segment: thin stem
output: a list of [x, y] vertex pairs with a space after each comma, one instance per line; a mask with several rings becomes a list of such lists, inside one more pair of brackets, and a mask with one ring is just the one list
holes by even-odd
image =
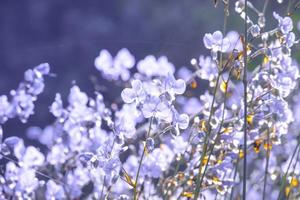
[[[146, 149], [146, 145], [144, 145], [143, 151], [141, 157], [141, 159], [140, 159], [138, 168], [137, 173], [135, 180], [134, 187], [134, 198], [132, 199], [137, 200], [138, 196], [138, 193], [137, 188], [139, 175], [142, 164], [143, 159], [145, 155]], [[150, 134], [151, 128], [153, 121], [153, 117], [154, 119], [153, 115], [150, 120], [149, 128], [147, 134], [147, 138]]]
[[261, 199], [265, 200], [266, 190], [267, 177], [268, 173], [269, 162], [270, 154], [270, 131], [268, 126], [267, 135], [267, 149], [266, 162], [265, 169], [264, 178], [263, 193], [263, 198]]
[[291, 14], [290, 9], [291, 11], [291, 7], [293, 3], [292, 4], [292, 0], [289, 0], [287, 8], [287, 15], [290, 15]]
[[[296, 160], [293, 167], [292, 176], [294, 176], [296, 166], [298, 162], [300, 153], [300, 148], [298, 151]], [[287, 198], [287, 200], [289, 199], [291, 192], [289, 192]]]
[[107, 176], [104, 176], [103, 181], [103, 185], [101, 191], [100, 200], [105, 199], [103, 197], [104, 187], [105, 183], [104, 185], [106, 177]]
[[[196, 181], [196, 188], [194, 194], [194, 200], [198, 200], [197, 199], [199, 195], [203, 179], [204, 178], [201, 178], [201, 173], [203, 165], [203, 161], [205, 157], [207, 151], [208, 145], [208, 140], [212, 130], [211, 127], [210, 123], [213, 113], [213, 109], [216, 95], [218, 86], [220, 79], [221, 75], [223, 71], [226, 67], [223, 68], [223, 59], [222, 54], [221, 52], [220, 59], [220, 63], [219, 61], [220, 67], [219, 72], [217, 77], [216, 84], [214, 90], [212, 104], [211, 103], [209, 118], [207, 124], [208, 122], [208, 132], [205, 136], [204, 140], [204, 144], [202, 154], [200, 160], [200, 165]], [[228, 11], [229, 0], [225, 6], [224, 13], [223, 35], [225, 33], [227, 25]], [[227, 62], [226, 65], [224, 66], [227, 66]]]
[[[246, 200], [246, 188], [247, 164], [247, 44], [248, 40], [247, 27], [247, 6], [245, 6], [245, 13], [244, 32], [244, 74], [243, 78], [244, 92], [244, 144], [243, 149], [244, 153], [243, 172], [243, 200]], [[249, 0], [245, 0], [245, 5], [247, 5], [248, 1]]]
[[[270, 153], [270, 128], [268, 123], [267, 138], [267, 146], [266, 163], [264, 177], [263, 194], [263, 200], [265, 200], [266, 194], [266, 187], [268, 172], [269, 163], [270, 155], [271, 151]], [[271, 73], [271, 66], [269, 63], [268, 72], [269, 79], [271, 79], [270, 75]], [[267, 5], [269, 1], [267, 0], [265, 2], [264, 8], [264, 12], [265, 12]], [[269, 100], [271, 98], [271, 94], [269, 92], [268, 97]], [[270, 107], [268, 104], [268, 108], [270, 111]]]
[[228, 89], [228, 85], [231, 75], [232, 69], [233, 69], [232, 67], [229, 73], [229, 75], [226, 81], [226, 86], [227, 84], [226, 89], [224, 95], [225, 97], [224, 102], [223, 106], [224, 105], [222, 113], [221, 121], [219, 127], [217, 134], [217, 136], [214, 143], [212, 145], [208, 158], [204, 167], [204, 168], [200, 181], [200, 185], [203, 182], [204, 176], [208, 167], [209, 162], [214, 149], [215, 145], [219, 139], [223, 125], [225, 116], [225, 108], [227, 100], [226, 96], [227, 96]]
[[[235, 168], [233, 179], [234, 182], [235, 180], [237, 175], [238, 169], [238, 165], [240, 160], [238, 156], [237, 162]], [[234, 187], [232, 187], [230, 196], [230, 200], [234, 199], [233, 198], [234, 191]]]
[[267, 6], [269, 2], [269, 0], [265, 0], [265, 1], [262, 13], [265, 14]]
[[[51, 177], [44, 173], [38, 170], [34, 169], [35, 172], [41, 176], [42, 176], [50, 180], [54, 180], [53, 181], [62, 185], [65, 185], [64, 182], [61, 181], [52, 177]], [[0, 153], [1, 156], [5, 159], [11, 162], [12, 162], [18, 166], [19, 166], [19, 162], [7, 156], [2, 153]]]
[[[187, 153], [188, 148], [191, 143], [191, 142], [193, 139], [192, 135], [193, 131], [193, 127], [192, 127], [189, 133], [188, 141], [188, 145], [186, 147], [184, 151], [185, 152], [181, 154], [184, 155], [185, 153], [186, 151]], [[181, 158], [177, 164], [175, 168], [174, 176], [175, 175], [176, 175], [179, 170], [181, 164], [183, 160], [182, 156]]]
[[207, 124], [208, 122], [208, 132], [205, 136], [204, 140], [204, 144], [202, 154], [200, 160], [200, 165], [196, 181], [196, 188], [194, 194], [194, 200], [198, 200], [196, 199], [198, 198], [201, 186], [200, 184], [200, 180], [202, 168], [202, 164], [205, 156], [206, 154], [208, 143], [208, 139], [210, 135], [211, 131], [210, 122], [212, 117], [213, 109], [214, 104], [217, 91], [218, 86], [219, 84], [221, 73], [219, 73], [217, 77], [215, 88], [214, 87], [214, 92], [212, 102], [210, 109], [210, 113], [209, 118]]
[[300, 140], [298, 138], [298, 142], [297, 145], [294, 150], [293, 154], [290, 161], [288, 165], [288, 167], [282, 179], [283, 179], [281, 182], [280, 189], [278, 197], [278, 200], [282, 199], [281, 198], [283, 188], [286, 182], [286, 178], [289, 171], [290, 166], [291, 168], [292, 161], [293, 161], [295, 156], [300, 144]]

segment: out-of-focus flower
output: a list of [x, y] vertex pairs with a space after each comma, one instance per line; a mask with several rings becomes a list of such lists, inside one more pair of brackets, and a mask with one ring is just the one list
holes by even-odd
[[235, 49], [240, 52], [241, 51], [243, 50], [243, 47], [240, 36], [238, 33], [238, 32], [231, 30], [233, 31], [229, 31], [226, 36], [229, 40], [230, 42], [230, 46], [227, 51], [228, 52], [233, 52], [234, 48]]
[[278, 27], [281, 32], [285, 35], [289, 33], [291, 30], [292, 32], [293, 26], [293, 22], [291, 18], [289, 17], [284, 17], [284, 18], [279, 15], [275, 12], [273, 12], [273, 15], [276, 20], [277, 18], [278, 23]]
[[64, 188], [60, 185], [56, 183], [52, 180], [49, 180], [46, 185], [46, 191], [45, 196], [47, 200], [59, 199], [63, 199], [66, 198], [65, 191], [64, 193]]
[[202, 54], [199, 58], [199, 63], [200, 69], [198, 73], [198, 74], [200, 78], [206, 80], [211, 81], [216, 78], [216, 77], [218, 73], [218, 68], [216, 64], [212, 59], [210, 56], [204, 57]]
[[127, 81], [130, 77], [130, 73], [129, 69], [133, 67], [135, 63], [135, 59], [131, 53], [125, 48], [122, 48], [117, 54], [115, 58], [113, 58], [111, 54], [106, 50], [101, 50], [99, 55], [95, 60], [95, 65], [97, 69], [101, 72], [104, 77], [110, 80], [116, 80], [120, 77], [123, 81]]
[[147, 77], [158, 76], [166, 76], [170, 73], [173, 74], [175, 70], [175, 68], [173, 64], [168, 61], [167, 57], [164, 56], [160, 57], [156, 60], [156, 59], [154, 56], [150, 55], [148, 56], [147, 56], [142, 60], [137, 63], [137, 68], [140, 73], [146, 75]]
[[27, 120], [34, 112], [34, 103], [37, 99], [37, 97], [44, 89], [44, 76], [49, 75], [50, 71], [50, 67], [48, 63], [42, 63], [34, 68], [27, 70], [24, 74], [24, 82], [20, 83], [17, 90], [11, 90], [10, 94], [11, 96], [11, 102], [8, 101], [8, 97], [4, 95], [0, 96], [0, 123], [4, 123], [10, 118], [18, 117], [24, 124]]
[[61, 97], [61, 95], [57, 93], [55, 97], [55, 101], [52, 104], [49, 109], [52, 114], [56, 117], [58, 118], [62, 115], [63, 111], [63, 105]]

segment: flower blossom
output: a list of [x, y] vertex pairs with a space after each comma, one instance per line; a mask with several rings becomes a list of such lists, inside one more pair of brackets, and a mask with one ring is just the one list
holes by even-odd
[[210, 33], [206, 33], [203, 39], [204, 44], [207, 49], [211, 49], [212, 55], [212, 57], [215, 61], [217, 58], [217, 52], [219, 52], [219, 51], [223, 53], [227, 51], [230, 47], [230, 41], [227, 37], [223, 37], [223, 35], [221, 31], [216, 31], [212, 34]]

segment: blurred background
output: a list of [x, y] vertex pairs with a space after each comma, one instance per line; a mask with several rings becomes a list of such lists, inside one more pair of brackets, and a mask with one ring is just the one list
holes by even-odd
[[[0, 0], [0, 94], [8, 94], [11, 89], [15, 89], [23, 78], [23, 74], [26, 69], [31, 68], [43, 62], [48, 62], [51, 66], [51, 71], [58, 76], [46, 79], [46, 87], [36, 103], [36, 114], [30, 118], [29, 123], [24, 125], [18, 120], [10, 120], [4, 125], [5, 137], [13, 135], [23, 136], [27, 127], [33, 125], [44, 127], [53, 121], [52, 115], [48, 112], [48, 108], [54, 99], [56, 91], [61, 93], [65, 101], [70, 88], [75, 80], [81, 89], [91, 95], [93, 94], [93, 84], [90, 76], [97, 76], [100, 84], [107, 85], [108, 83], [103, 80], [100, 73], [94, 68], [94, 60], [101, 49], [108, 49], [114, 56], [120, 48], [126, 47], [134, 54], [137, 60], [141, 59], [150, 54], [157, 56], [166, 55], [176, 67], [188, 66], [191, 58], [197, 57], [201, 54], [210, 54], [204, 48], [202, 40], [205, 33], [223, 29], [223, 5], [219, 4], [215, 9], [212, 0], [153, 0], [149, 1], [135, 0], [63, 0], [53, 0], [49, 1], [37, 0], [20, 1], [14, 0]], [[272, 16], [272, 10], [276, 10], [279, 14], [283, 15], [287, 6], [287, 1], [279, 5], [276, 0], [271, 0], [268, 9], [267, 15], [269, 19], [267, 26], [276, 22]], [[243, 30], [243, 23], [237, 14], [233, 12], [234, 6], [232, 2], [230, 6], [231, 11], [227, 30]], [[114, 96], [119, 95], [119, 90], [108, 90], [103, 93], [106, 100], [112, 100]], [[252, 1], [257, 8], [262, 9], [264, 0]]]

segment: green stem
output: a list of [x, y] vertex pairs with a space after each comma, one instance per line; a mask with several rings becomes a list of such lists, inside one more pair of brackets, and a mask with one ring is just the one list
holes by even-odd
[[[300, 151], [299, 149], [297, 154], [297, 157], [295, 163], [294, 163], [293, 171], [292, 171], [292, 176], [294, 176], [295, 169], [299, 159]], [[288, 196], [287, 196], [287, 200], [289, 199], [291, 192], [289, 192]], [[292, 178], [293, 178], [293, 177]]]
[[292, 0], [289, 0], [287, 8], [287, 15], [291, 14], [290, 13], [291, 8], [292, 4]]
[[268, 6], [269, 0], [265, 0], [264, 6], [263, 9], [263, 14], [265, 14], [267, 6]]
[[[189, 145], [190, 145], [193, 138], [192, 135], [193, 131], [193, 127], [192, 127], [189, 134], [188, 141], [189, 141], [188, 144], [185, 149], [183, 154], [182, 155], [186, 154], [184, 153], [187, 152]], [[179, 170], [181, 164], [183, 163], [184, 159], [185, 158], [180, 157], [180, 159], [176, 165], [174, 175], [176, 175]]]
[[263, 198], [261, 199], [265, 200], [266, 194], [266, 185], [267, 181], [268, 169], [269, 165], [270, 151], [270, 131], [268, 126], [267, 137], [267, 149], [266, 162], [265, 169], [264, 178], [263, 193]]
[[205, 156], [206, 154], [208, 143], [208, 139], [210, 135], [211, 131], [210, 122], [212, 117], [213, 109], [214, 104], [217, 90], [218, 87], [221, 74], [220, 72], [217, 77], [215, 88], [214, 87], [214, 92], [211, 106], [210, 111], [210, 113], [209, 118], [207, 124], [208, 122], [208, 132], [205, 136], [204, 140], [204, 144], [202, 152], [200, 159], [200, 165], [196, 181], [196, 188], [194, 194], [194, 200], [198, 200], [197, 199], [199, 195], [201, 186], [200, 184], [200, 180], [202, 168], [202, 164]]
[[[134, 188], [134, 198], [132, 199], [137, 200], [138, 196], [138, 193], [137, 188], [139, 175], [142, 164], [143, 159], [145, 155], [146, 148], [146, 144], [143, 149], [143, 150], [140, 161], [139, 160], [139, 164], [136, 177], [135, 179]], [[153, 120], [153, 115], [150, 120], [149, 128], [147, 134], [147, 138], [150, 134], [151, 128]]]
[[215, 145], [219, 139], [220, 135], [221, 137], [221, 132], [224, 121], [225, 115], [225, 108], [227, 100], [226, 96], [227, 96], [229, 79], [230, 79], [232, 70], [234, 68], [231, 68], [229, 74], [228, 79], [227, 77], [226, 86], [227, 84], [226, 89], [224, 95], [225, 96], [224, 103], [224, 107], [222, 112], [222, 116], [221, 120], [217, 134], [217, 136], [214, 143], [213, 143], [211, 148], [209, 152], [210, 152], [206, 163], [204, 167], [203, 173], [200, 180], [200, 184], [202, 184], [204, 177], [205, 174], [208, 167], [209, 162], [214, 149]]
[[[237, 175], [238, 169], [237, 170], [238, 166], [240, 160], [239, 157], [238, 157], [235, 168], [234, 174], [233, 181], [235, 181]], [[233, 198], [234, 191], [234, 187], [232, 187], [230, 196], [230, 200], [234, 199]]]
[[290, 167], [291, 167], [292, 161], [293, 161], [295, 156], [300, 144], [299, 142], [300, 142], [298, 138], [298, 142], [297, 145], [294, 150], [292, 157], [288, 165], [288, 167], [282, 179], [283, 179], [281, 182], [280, 189], [278, 197], [278, 200], [282, 199], [281, 198], [283, 188], [286, 182], [286, 178]]
[[[194, 200], [195, 200], [198, 198], [200, 191], [203, 179], [204, 178], [201, 178], [201, 174], [203, 161], [205, 157], [207, 150], [208, 144], [208, 140], [212, 130], [210, 124], [213, 112], [213, 108], [215, 100], [217, 90], [219, 82], [220, 77], [223, 71], [226, 67], [229, 62], [225, 64], [225, 66], [223, 69], [223, 56], [221, 52], [220, 59], [220, 63], [219, 61], [220, 67], [219, 72], [217, 78], [216, 84], [214, 89], [213, 98], [210, 110], [210, 113], [208, 121], [208, 132], [205, 136], [204, 140], [204, 144], [201, 157], [200, 160], [200, 165], [196, 181], [196, 188], [194, 194]], [[228, 1], [226, 5], [225, 4], [224, 15], [223, 34], [225, 34], [227, 25], [228, 12], [229, 0]]]
[[[268, 124], [267, 137], [267, 146], [266, 163], [264, 177], [263, 194], [263, 198], [261, 199], [265, 200], [266, 194], [266, 187], [268, 172], [269, 163], [270, 153], [271, 153], [270, 150], [270, 128]], [[267, 6], [269, 2], [269, 0], [266, 0], [264, 5], [263, 12], [264, 13], [265, 13]], [[270, 80], [271, 76], [270, 78], [271, 73], [271, 66], [269, 63], [268, 74]], [[271, 98], [271, 94], [269, 92], [268, 96], [269, 100]], [[269, 111], [270, 110], [270, 106], [268, 106]]]

